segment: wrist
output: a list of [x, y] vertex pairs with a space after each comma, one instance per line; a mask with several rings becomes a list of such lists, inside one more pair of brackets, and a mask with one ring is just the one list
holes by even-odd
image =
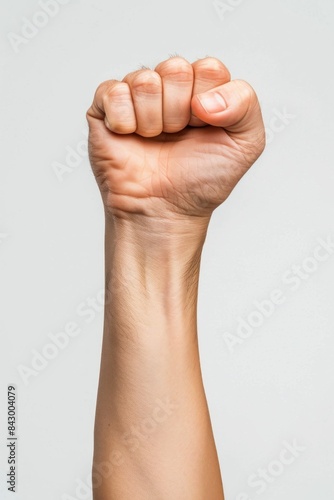
[[152, 303], [163, 314], [172, 314], [175, 318], [184, 316], [185, 307], [191, 315], [191, 309], [196, 308], [200, 260], [207, 229], [207, 224], [190, 221], [183, 221], [183, 225], [170, 220], [149, 220], [139, 217], [130, 221], [122, 219], [106, 219], [106, 293], [110, 302], [126, 289], [139, 310], [150, 309]]
[[141, 215], [132, 214], [126, 218], [121, 218], [113, 216], [106, 216], [106, 237], [109, 241], [111, 245], [120, 245], [129, 252], [136, 252], [138, 257], [142, 254], [148, 260], [165, 261], [183, 262], [192, 258], [192, 255], [196, 255], [201, 251], [204, 244], [210, 219], [210, 217], [182, 217], [174, 216], [173, 218], [153, 217], [149, 217]]

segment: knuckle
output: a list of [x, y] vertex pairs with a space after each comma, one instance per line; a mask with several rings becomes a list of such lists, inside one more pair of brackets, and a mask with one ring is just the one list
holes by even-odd
[[159, 76], [170, 79], [174, 79], [178, 81], [191, 82], [193, 79], [193, 70], [192, 66], [188, 61], [183, 58], [178, 56], [179, 57], [174, 57], [160, 64], [155, 70], [161, 75]]
[[105, 89], [103, 95], [102, 94], [102, 99], [105, 104], [109, 103], [112, 101], [121, 103], [129, 99], [130, 95], [130, 92], [128, 86], [122, 82], [117, 82], [115, 81]]
[[163, 76], [169, 80], [186, 83], [192, 83], [193, 79], [193, 73], [191, 69], [190, 72], [187, 68], [183, 67], [184, 68], [174, 68]]
[[199, 72], [206, 74], [200, 76], [202, 77], [200, 78], [217, 80], [226, 79], [231, 79], [231, 75], [229, 71], [223, 63], [219, 59], [212, 57], [207, 57], [199, 60], [194, 63], [195, 69]]
[[132, 90], [138, 94], [161, 94], [161, 80], [159, 75], [155, 71], [149, 70], [144, 70], [139, 72], [133, 76], [131, 84]]
[[98, 86], [95, 93], [96, 95], [97, 96], [101, 96], [103, 99], [103, 97], [109, 90], [111, 86], [115, 84], [116, 80], [107, 80], [109, 81], [105, 81], [98, 85]]

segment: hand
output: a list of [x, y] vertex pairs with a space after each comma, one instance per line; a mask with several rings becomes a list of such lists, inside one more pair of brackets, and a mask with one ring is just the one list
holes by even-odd
[[102, 83], [97, 89], [93, 103], [87, 113], [90, 131], [89, 146], [91, 164], [101, 192], [107, 214], [122, 218], [130, 218], [139, 214], [171, 220], [182, 217], [209, 217], [214, 209], [226, 199], [236, 184], [263, 151], [265, 142], [264, 126], [257, 96], [250, 85], [240, 80], [231, 81], [230, 73], [221, 61], [213, 58], [199, 60], [192, 64], [180, 57], [174, 57], [157, 65], [154, 71], [145, 69], [128, 74], [121, 82], [113, 80]]

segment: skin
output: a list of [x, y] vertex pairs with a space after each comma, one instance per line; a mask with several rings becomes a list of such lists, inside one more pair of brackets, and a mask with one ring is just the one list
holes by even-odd
[[191, 64], [179, 56], [160, 63], [154, 70], [144, 69], [127, 75], [122, 81], [109, 80], [99, 86], [87, 115], [90, 130], [89, 143], [91, 165], [101, 192], [105, 210], [105, 258], [106, 292], [104, 331], [95, 427], [93, 473], [94, 500], [224, 500], [221, 474], [201, 374], [197, 337], [197, 300], [201, 253], [212, 213], [229, 195], [237, 183], [263, 151], [265, 142], [264, 126], [257, 96], [250, 85], [240, 80], [231, 81], [230, 73], [222, 62], [214, 58], [201, 59]]

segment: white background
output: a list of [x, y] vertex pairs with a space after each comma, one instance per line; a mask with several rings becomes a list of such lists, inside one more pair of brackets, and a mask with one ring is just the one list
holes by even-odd
[[[226, 500], [334, 500], [334, 390], [333, 291], [334, 253], [327, 253], [328, 259], [318, 262], [312, 257], [320, 239], [334, 238], [333, 89], [334, 3], [330, 0], [222, 0], [219, 8], [212, 0], [152, 1], [65, 0], [53, 17], [36, 14], [43, 11], [37, 0], [1, 1], [1, 139], [0, 221], [1, 387], [0, 493], [3, 500], [76, 500], [92, 498], [86, 481], [90, 474], [94, 415], [102, 331], [102, 313], [87, 303], [103, 290], [103, 208], [85, 151], [85, 114], [98, 83], [109, 78], [120, 78], [144, 65], [152, 67], [176, 52], [191, 61], [210, 55], [222, 59], [235, 77], [248, 80], [258, 91], [268, 132], [268, 145], [265, 153], [212, 218], [202, 262], [198, 319], [203, 371], [225, 486]], [[9, 383], [16, 383], [18, 396], [18, 493], [7, 492], [6, 395]], [[68, 322], [76, 322], [81, 332], [62, 349], [48, 351], [56, 357], [46, 362], [46, 366], [22, 376], [22, 366], [31, 369], [35, 351], [41, 353], [51, 341], [49, 334], [62, 332]], [[279, 288], [285, 302], [270, 309], [267, 318], [256, 315], [255, 301], [266, 301]], [[248, 485], [248, 480], [262, 468], [278, 472], [261, 488]], [[249, 314], [263, 324], [248, 330], [247, 339], [236, 337], [240, 318], [248, 322]], [[284, 447], [297, 443], [299, 450], [290, 465], [276, 465]], [[30, 20], [44, 25], [23, 41], [17, 38]], [[294, 265], [304, 265], [303, 277], [292, 281]], [[56, 176], [57, 162], [68, 168], [65, 174]], [[229, 348], [227, 332], [241, 342]], [[78, 149], [79, 153], [71, 162], [67, 153]]]

